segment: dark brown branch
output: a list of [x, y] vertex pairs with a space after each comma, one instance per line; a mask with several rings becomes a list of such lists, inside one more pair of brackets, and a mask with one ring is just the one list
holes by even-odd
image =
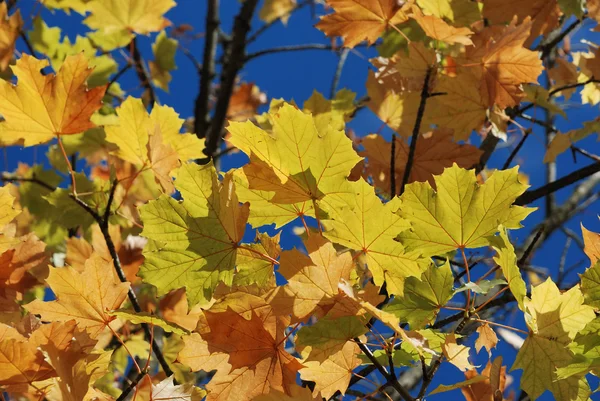
[[505, 162], [502, 168], [502, 170], [504, 170], [508, 169], [513, 160], [516, 156], [523, 146], [526, 140], [532, 132], [530, 128], [524, 132], [524, 133], [523, 137], [522, 137], [517, 145], [513, 150]]
[[127, 398], [130, 393], [138, 384], [144, 377], [147, 373], [146, 371], [141, 371], [143, 372], [139, 372], [137, 376], [129, 383], [127, 387], [125, 387], [120, 395], [116, 400], [117, 401], [123, 401]]
[[154, 89], [151, 83], [151, 79], [137, 45], [137, 38], [134, 36], [129, 46], [130, 54], [133, 61], [138, 78], [142, 86], [144, 86], [148, 94], [149, 105], [152, 106], [156, 103], [156, 97]]
[[414, 398], [410, 394], [405, 388], [401, 386], [397, 379], [394, 375], [389, 373], [386, 369], [377, 359], [373, 354], [370, 349], [357, 338], [354, 339], [354, 340], [362, 351], [372, 363], [376, 368], [384, 377], [391, 386], [401, 395], [404, 400], [409, 401], [414, 401]]
[[20, 38], [21, 37], [30, 53], [30, 55], [35, 56], [35, 51], [26, 33], [22, 31], [20, 34]]
[[550, 41], [546, 43], [542, 42], [533, 50], [540, 51], [542, 54], [540, 58], [545, 59], [556, 46], [565, 39], [566, 36], [568, 35], [584, 21], [586, 17], [585, 15], [580, 19], [576, 20], [572, 23], [564, 30]]
[[246, 46], [246, 37], [250, 29], [250, 22], [254, 13], [258, 0], [246, 0], [243, 4], [239, 13], [235, 19], [233, 30], [232, 39], [228, 45], [224, 59], [225, 63], [221, 74], [219, 95], [216, 103], [215, 110], [206, 139], [206, 147], [204, 150], [205, 154], [210, 157], [215, 153], [220, 143], [222, 132], [226, 117], [229, 103], [234, 87], [237, 75], [244, 63], [245, 57], [244, 57]]
[[515, 205], [526, 205], [531, 203], [540, 198], [557, 191], [576, 182], [586, 178], [600, 171], [600, 162], [592, 164], [575, 171], [559, 179], [534, 190], [527, 191], [515, 200]]
[[426, 371], [426, 374], [424, 375], [422, 384], [418, 395], [417, 396], [417, 400], [423, 399], [428, 387], [432, 381], [441, 364], [442, 356], [439, 356], [434, 362], [430, 369]]
[[286, 52], [300, 51], [311, 50], [332, 50], [335, 48], [330, 44], [326, 44], [315, 43], [311, 44], [287, 45], [261, 50], [253, 53], [248, 54], [245, 61], [249, 61], [255, 58], [265, 55]]
[[218, 40], [219, 20], [219, 0], [207, 0], [207, 10], [205, 26], [206, 31], [203, 56], [202, 67], [200, 74], [199, 92], [195, 102], [194, 121], [194, 131], [199, 138], [206, 138], [209, 123], [209, 104], [211, 88], [211, 84], [216, 75], [215, 69], [216, 57], [216, 52]]
[[403, 178], [400, 189], [399, 195], [403, 194], [406, 185], [409, 179], [412, 167], [418, 138], [420, 133], [421, 125], [425, 110], [427, 98], [429, 97], [429, 82], [433, 68], [429, 67], [426, 72], [423, 86], [421, 92], [420, 101], [415, 123], [413, 129], [411, 141]]
[[500, 139], [491, 133], [489, 132], [479, 147], [479, 149], [483, 151], [478, 164], [474, 166], [475, 174], [479, 174], [485, 167], [488, 161], [495, 149]]
[[107, 85], [106, 92], [108, 92], [112, 85], [131, 68], [132, 64], [131, 63], [127, 63], [120, 71], [119, 70], [116, 74]]

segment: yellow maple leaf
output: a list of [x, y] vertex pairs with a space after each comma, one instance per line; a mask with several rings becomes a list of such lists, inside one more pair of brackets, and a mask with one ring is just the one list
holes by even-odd
[[36, 300], [24, 306], [31, 313], [40, 315], [43, 321], [57, 321], [61, 322], [77, 319], [78, 325], [86, 330], [91, 337], [97, 337], [115, 318], [108, 313], [119, 308], [127, 296], [129, 288], [129, 283], [122, 283], [116, 275], [112, 262], [108, 262], [98, 255], [94, 255], [86, 262], [85, 269], [81, 274], [71, 267], [59, 268], [52, 268], [46, 281], [56, 295], [56, 300], [47, 302]]
[[449, 44], [459, 43], [465, 45], [472, 45], [473, 43], [469, 37], [473, 33], [470, 29], [463, 27], [458, 28], [448, 24], [441, 18], [431, 15], [423, 15], [422, 11], [417, 7], [413, 7], [410, 17], [414, 19], [429, 37]]
[[96, 126], [90, 119], [93, 113], [100, 108], [106, 87], [102, 86], [87, 90], [85, 82], [92, 72], [84, 55], [68, 56], [56, 75], [42, 75], [41, 70], [49, 65], [47, 60], [40, 60], [25, 54], [17, 62], [13, 69], [18, 79], [17, 86], [5, 80], [0, 83], [0, 112], [7, 121], [0, 124], [1, 142], [6, 145], [21, 143], [25, 146], [31, 146], [46, 142], [59, 135], [67, 135], [80, 133]]
[[0, 70], [5, 70], [8, 66], [13, 57], [13, 54], [15, 49], [16, 41], [20, 34], [23, 26], [23, 20], [19, 9], [8, 18], [8, 10], [6, 2], [3, 2], [0, 6]]
[[300, 375], [303, 380], [314, 381], [316, 384], [313, 393], [315, 396], [320, 393], [321, 397], [328, 399], [334, 395], [338, 390], [343, 396], [347, 388], [349, 382], [353, 374], [353, 370], [362, 363], [358, 355], [361, 352], [356, 343], [349, 341], [344, 344], [341, 350], [330, 356], [324, 362], [314, 361], [303, 362], [305, 367], [300, 370]]
[[567, 346], [586, 325], [595, 318], [594, 308], [584, 304], [584, 298], [578, 286], [573, 287], [565, 293], [561, 293], [555, 283], [549, 277], [545, 282], [533, 288], [531, 298], [524, 301], [529, 314], [525, 314], [530, 333], [518, 353], [512, 369], [523, 369], [523, 374], [521, 378], [521, 386], [534, 401], [548, 389], [558, 398], [571, 400], [586, 399], [590, 392], [587, 380], [576, 375], [563, 379], [557, 379], [556, 369], [567, 365], [573, 360], [573, 354]]
[[344, 132], [330, 127], [325, 132], [317, 130], [313, 117], [286, 103], [275, 112], [270, 113], [273, 127], [272, 133], [267, 132], [250, 122], [232, 122], [227, 129], [231, 135], [228, 141], [250, 157], [250, 163], [242, 167], [251, 189], [273, 192], [273, 196], [268, 200], [272, 203], [281, 203], [286, 204], [317, 200], [330, 192], [339, 192], [352, 168], [360, 159], [352, 147], [352, 143]]
[[322, 18], [315, 26], [329, 36], [341, 36], [344, 40], [344, 46], [349, 47], [354, 47], [365, 39], [369, 44], [373, 44], [388, 26], [394, 26], [408, 20], [404, 9], [398, 5], [397, 1], [393, 0], [327, 0], [327, 4], [331, 6], [335, 12]]
[[408, 222], [395, 213], [401, 205], [397, 198], [385, 204], [376, 196], [373, 187], [361, 178], [359, 181], [351, 183], [352, 192], [330, 195], [318, 203], [328, 215], [328, 219], [322, 221], [326, 229], [324, 236], [334, 242], [348, 247], [366, 255], [368, 268], [373, 273], [374, 283], [380, 287], [386, 281], [388, 293], [402, 294], [403, 290], [404, 278], [411, 276], [419, 277], [428, 265], [424, 260], [419, 258], [419, 252], [405, 252], [403, 245], [395, 240], [396, 236], [409, 228]]
[[263, 5], [259, 12], [260, 19], [266, 23], [270, 23], [278, 19], [281, 19], [282, 23], [286, 24], [292, 12], [296, 6], [296, 0], [265, 0]]
[[517, 228], [521, 226], [520, 221], [535, 209], [518, 206], [511, 206], [515, 199], [525, 191], [527, 187], [519, 181], [517, 167], [503, 171], [497, 171], [481, 186], [477, 185], [474, 171], [459, 168], [455, 163], [452, 167], [444, 169], [444, 173], [435, 177], [437, 194], [428, 183], [415, 182], [406, 186], [405, 191], [401, 197], [402, 206], [397, 213], [411, 223], [411, 230], [400, 233], [399, 238], [409, 250], [419, 250], [425, 256], [440, 254], [462, 248], [476, 248], [489, 245], [489, 237], [498, 231], [498, 226], [502, 224], [509, 228]]
[[447, 360], [462, 371], [466, 371], [475, 368], [469, 361], [469, 356], [470, 348], [466, 346], [457, 344], [455, 335], [452, 334], [447, 336], [444, 344], [442, 348], [443, 353]]
[[124, 31], [131, 31], [143, 35], [153, 32], [158, 32], [171, 24], [163, 15], [177, 4], [172, 0], [92, 0], [88, 5], [88, 9], [91, 14], [83, 21], [92, 29], [97, 29], [109, 33]]

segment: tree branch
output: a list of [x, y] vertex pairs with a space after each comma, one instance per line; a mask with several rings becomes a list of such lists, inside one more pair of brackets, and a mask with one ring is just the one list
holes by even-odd
[[119, 71], [116, 74], [111, 80], [108, 84], [106, 88], [106, 92], [108, 92], [111, 86], [123, 75], [132, 67], [132, 63], [128, 63]]
[[[412, 137], [405, 169], [403, 178], [400, 189], [399, 195], [403, 194], [406, 185], [409, 179], [414, 159], [417, 141], [420, 133], [421, 123], [424, 115], [427, 99], [429, 96], [429, 82], [432, 71], [432, 67], [429, 67], [426, 72], [424, 81], [421, 93], [419, 106], [415, 123], [413, 128]], [[392, 194], [393, 197], [395, 194]]]
[[154, 89], [151, 83], [150, 75], [146, 68], [142, 57], [139, 51], [137, 44], [137, 38], [134, 36], [129, 46], [130, 54], [134, 64], [137, 75], [141, 85], [145, 87], [148, 93], [149, 106], [153, 106], [156, 102], [156, 97]]
[[248, 54], [245, 60], [246, 62], [258, 57], [265, 55], [284, 52], [288, 52], [310, 50], [332, 50], [335, 48], [330, 44], [324, 44], [315, 43], [311, 44], [287, 45], [261, 50], [253, 53]]
[[227, 48], [224, 66], [221, 74], [219, 95], [216, 103], [215, 110], [206, 139], [206, 148], [203, 150], [208, 157], [212, 157], [219, 145], [230, 99], [234, 88], [236, 77], [246, 58], [244, 57], [246, 46], [246, 36], [250, 29], [250, 22], [254, 13], [258, 0], [246, 0], [243, 4], [239, 13], [236, 17], [233, 29], [232, 39]]
[[200, 74], [199, 92], [195, 102], [194, 121], [194, 131], [199, 138], [205, 138], [206, 136], [209, 124], [209, 103], [211, 87], [211, 83], [216, 75], [215, 69], [216, 51], [218, 39], [219, 22], [219, 0], [207, 0], [206, 31], [202, 67]]
[[275, 19], [270, 22], [263, 25], [247, 39], [246, 44], [249, 44], [255, 41], [262, 34], [269, 29], [283, 18], [288, 17], [293, 13], [313, 3], [313, 0], [308, 0], [296, 5], [296, 7], [291, 10], [287, 13], [283, 15], [279, 18]]
[[147, 373], [146, 371], [141, 371], [143, 372], [139, 372], [137, 376], [130, 382], [128, 386], [124, 388], [122, 392], [119, 396], [115, 401], [124, 401], [132, 390], [133, 390], [144, 377]]
[[347, 59], [350, 49], [348, 48], [343, 48], [339, 53], [339, 57], [338, 61], [332, 82], [330, 93], [330, 99], [334, 99], [341, 76], [343, 68]]
[[370, 349], [357, 338], [353, 339], [357, 344], [363, 353], [366, 355], [376, 368], [384, 377], [391, 386], [401, 395], [404, 400], [409, 401], [414, 401], [414, 399], [406, 389], [402, 387], [394, 375], [389, 373], [377, 359], [373, 354]]
[[540, 198], [557, 191], [565, 187], [590, 176], [600, 171], [600, 162], [592, 164], [575, 171], [559, 179], [534, 190], [527, 191], [517, 198], [514, 204], [523, 206], [531, 203]]

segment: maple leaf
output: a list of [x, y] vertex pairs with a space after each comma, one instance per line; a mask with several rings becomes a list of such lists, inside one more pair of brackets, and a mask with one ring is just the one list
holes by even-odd
[[474, 366], [470, 364], [469, 359], [468, 361], [470, 348], [466, 346], [457, 344], [455, 335], [451, 334], [446, 337], [446, 341], [442, 347], [443, 353], [447, 360], [458, 368], [462, 371], [465, 371], [470, 369], [474, 369]]
[[56, 296], [56, 300], [47, 302], [36, 300], [24, 306], [30, 313], [39, 314], [43, 321], [68, 321], [76, 318], [80, 328], [84, 328], [93, 338], [98, 336], [114, 319], [109, 312], [119, 308], [127, 296], [129, 288], [129, 283], [122, 283], [116, 275], [112, 262], [108, 262], [98, 255], [94, 255], [85, 263], [85, 270], [80, 273], [70, 267], [50, 269], [50, 274], [46, 281]]
[[195, 330], [202, 313], [199, 307], [196, 307], [191, 310], [189, 308], [185, 288], [180, 288], [169, 293], [159, 302], [159, 308], [164, 319], [168, 321], [176, 324], [190, 331]]
[[356, 109], [355, 103], [356, 93], [346, 89], [342, 89], [336, 93], [333, 99], [329, 100], [325, 98], [322, 94], [314, 90], [310, 98], [305, 101], [303, 105], [303, 112], [312, 114], [318, 132], [323, 132], [327, 131], [329, 126], [336, 130], [344, 130], [346, 121], [348, 121]]
[[15, 203], [15, 197], [10, 193], [9, 187], [5, 186], [0, 188], [0, 228], [4, 227], [9, 223], [17, 216], [21, 213], [21, 212]]
[[54, 370], [45, 360], [43, 353], [37, 349], [34, 343], [27, 341], [20, 341], [14, 338], [0, 339], [0, 385], [9, 391], [27, 391], [29, 385], [35, 382], [45, 380], [57, 374]]
[[267, 102], [266, 94], [260, 91], [259, 87], [252, 83], [245, 83], [236, 87], [230, 99], [227, 111], [227, 119], [231, 121], [244, 121], [252, 117], [256, 114], [259, 107]]
[[422, 10], [425, 15], [433, 15], [439, 18], [443, 18], [453, 22], [453, 25], [458, 26], [470, 26], [472, 23], [481, 19], [481, 13], [477, 4], [475, 4], [469, 0], [417, 0], [416, 3]]
[[168, 85], [172, 78], [170, 72], [176, 69], [175, 56], [178, 45], [178, 41], [174, 39], [167, 37], [166, 31], [162, 30], [157, 36], [152, 46], [152, 50], [154, 55], [154, 60], [148, 63], [151, 77], [154, 84], [168, 93]]
[[[279, 257], [281, 252], [280, 241], [280, 233], [272, 237], [265, 233], [256, 232], [255, 242], [247, 245], [245, 249], [240, 249], [238, 253], [237, 266], [237, 273], [234, 278], [234, 285], [248, 285], [255, 284], [261, 287], [269, 287], [272, 283], [274, 279], [274, 269], [276, 261]], [[257, 254], [265, 255], [269, 258], [260, 259], [256, 258]]]
[[100, 393], [92, 387], [95, 381], [109, 372], [109, 367], [111, 351], [99, 352], [92, 350], [96, 342], [80, 332], [74, 319], [64, 322], [56, 322], [41, 326], [30, 335], [30, 340], [40, 348], [47, 356], [49, 362], [56, 371], [57, 377], [52, 379], [54, 386], [50, 389], [49, 396], [58, 398], [67, 401], [93, 401], [98, 399]]
[[432, 264], [423, 274], [420, 278], [412, 277], [407, 278], [404, 287], [404, 295], [396, 297], [383, 309], [396, 315], [401, 321], [408, 322], [412, 330], [422, 328], [426, 325], [434, 320], [440, 308], [448, 302], [453, 294], [453, 284], [454, 280], [449, 262], [438, 267]]
[[[581, 128], [571, 130], [565, 133], [557, 133], [552, 140], [546, 150], [546, 153], [544, 157], [544, 163], [553, 163], [559, 155], [570, 149], [573, 144], [593, 134], [597, 133], [600, 127], [600, 120], [596, 119], [594, 120], [583, 122], [583, 127]], [[600, 140], [599, 136], [597, 140]]]
[[587, 324], [594, 319], [595, 315], [592, 307], [584, 304], [584, 296], [576, 285], [562, 295], [555, 283], [548, 279], [543, 283], [533, 288], [531, 300], [527, 299], [524, 304], [530, 315], [526, 315], [526, 321], [531, 331], [518, 353], [512, 369], [523, 369], [523, 374], [521, 380], [521, 387], [535, 400], [548, 389], [557, 397], [566, 397], [563, 399], [576, 399], [589, 396], [589, 386], [584, 378], [573, 376], [563, 380], [557, 380], [556, 369], [567, 365], [572, 359], [572, 352], [566, 347]]
[[600, 308], [600, 264], [596, 260], [595, 264], [588, 268], [581, 276], [581, 290], [584, 295], [585, 300], [586, 304], [592, 306], [596, 308]]
[[250, 164], [245, 165], [243, 169], [251, 189], [274, 192], [274, 196], [269, 199], [271, 203], [281, 203], [286, 204], [318, 200], [328, 193], [339, 192], [352, 168], [360, 159], [352, 147], [351, 142], [343, 132], [330, 128], [324, 132], [319, 132], [312, 117], [286, 103], [276, 112], [270, 113], [274, 132], [269, 133], [259, 128], [250, 122], [232, 122], [227, 129], [231, 135], [228, 141], [250, 157]]
[[581, 224], [582, 235], [584, 243], [584, 251], [590, 260], [592, 265], [596, 263], [600, 258], [600, 234], [588, 230]]
[[411, 230], [400, 233], [399, 239], [410, 250], [418, 249], [425, 256], [440, 254], [462, 248], [476, 248], [489, 245], [489, 237], [498, 231], [498, 225], [502, 224], [508, 228], [519, 228], [521, 220], [535, 209], [518, 206], [511, 206], [515, 199], [525, 191], [527, 186], [519, 182], [517, 167], [502, 171], [496, 171], [482, 186], [477, 185], [474, 171], [461, 169], [456, 164], [445, 169], [444, 173], [435, 177], [437, 192], [433, 190], [430, 184], [417, 182], [407, 185], [401, 198], [402, 204], [397, 213], [411, 224]]
[[10, 288], [22, 294], [28, 289], [39, 283], [37, 277], [43, 278], [47, 275], [47, 268], [48, 256], [45, 251], [46, 244], [38, 239], [33, 232], [19, 239], [19, 243], [12, 248], [6, 251], [0, 255], [0, 288]]
[[313, 396], [311, 390], [307, 387], [296, 386], [292, 386], [289, 392], [290, 396], [282, 392], [275, 390], [270, 391], [268, 394], [263, 394], [253, 398], [253, 401], [321, 401], [323, 397], [317, 396]]
[[[471, 145], [460, 145], [452, 142], [452, 131], [437, 130], [427, 135], [419, 138], [416, 146], [410, 175], [407, 183], [418, 181], [423, 182], [427, 181], [435, 188], [434, 175], [442, 174], [445, 167], [450, 167], [454, 163], [463, 168], [469, 168], [478, 163], [482, 152], [477, 148]], [[386, 142], [380, 135], [372, 134], [361, 139], [361, 144], [364, 148], [360, 155], [367, 158], [367, 164], [366, 171], [371, 178], [375, 186], [389, 194], [391, 185], [390, 168], [391, 143]], [[400, 138], [396, 138], [395, 149], [395, 183], [402, 182], [409, 152], [409, 145]]]
[[[552, 82], [552, 91], [556, 88], [576, 83], [579, 75], [577, 68], [574, 64], [562, 58], [557, 58], [553, 67], [547, 70], [548, 75]], [[575, 88], [563, 90], [556, 94], [556, 96], [564, 96], [567, 101], [570, 97], [575, 91]]]
[[266, 23], [270, 23], [277, 20], [277, 19], [281, 19], [282, 23], [286, 24], [291, 14], [296, 6], [296, 0], [265, 0], [263, 5], [259, 12], [260, 19]]
[[206, 387], [209, 393], [207, 400], [249, 400], [258, 395], [267, 393], [272, 389], [290, 394], [290, 389], [295, 382], [296, 374], [303, 365], [285, 351], [283, 331], [277, 317], [272, 314], [259, 315], [252, 310], [249, 318], [245, 318], [228, 307], [225, 311], [217, 312], [205, 311], [207, 328], [211, 331], [198, 335], [193, 335], [196, 341], [193, 349], [189, 349], [187, 339], [184, 351], [198, 355], [196, 359], [184, 356], [182, 361], [194, 368], [207, 366], [206, 370], [213, 370], [215, 365], [206, 363], [212, 359], [218, 358], [220, 368]]
[[445, 95], [436, 96], [428, 99], [428, 110], [433, 110], [434, 112], [426, 114], [431, 121], [441, 127], [453, 130], [455, 140], [467, 140], [473, 130], [477, 130], [482, 127], [486, 119], [486, 114], [488, 107], [487, 99], [482, 96], [480, 89], [480, 84], [475, 76], [465, 71], [455, 77], [450, 77], [446, 75], [439, 77], [436, 86], [436, 90]]
[[405, 13], [406, 9], [399, 6], [397, 2], [393, 0], [327, 0], [327, 4], [333, 8], [335, 12], [332, 14], [324, 16], [315, 26], [329, 36], [341, 36], [344, 41], [344, 46], [352, 48], [365, 39], [369, 44], [373, 44], [388, 26], [394, 26], [406, 21], [408, 18]]
[[88, 27], [95, 30], [98, 29], [108, 33], [131, 31], [143, 35], [153, 32], [157, 32], [170, 25], [170, 23], [163, 15], [177, 4], [172, 0], [100, 0], [92, 0], [88, 5], [88, 9], [91, 14], [83, 21]]
[[312, 235], [305, 240], [305, 245], [308, 252], [308, 257], [297, 250], [284, 251], [281, 255], [279, 271], [287, 281], [287, 285], [281, 289], [285, 296], [290, 298], [292, 314], [295, 319], [302, 320], [314, 314], [321, 315], [326, 314], [334, 305], [339, 294], [338, 283], [343, 279], [348, 280], [354, 264], [349, 252], [338, 255], [332, 243], [319, 235]]
[[19, 9], [9, 17], [8, 14], [8, 6], [5, 4], [0, 4], [0, 70], [6, 70], [11, 60], [12, 60], [17, 38], [18, 38], [23, 26], [23, 20]]
[[507, 382], [506, 375], [506, 367], [502, 365], [502, 357], [497, 357], [491, 364], [491, 360], [482, 371], [480, 376], [476, 370], [470, 370], [465, 372], [465, 376], [468, 380], [472, 380], [477, 377], [484, 377], [484, 380], [470, 383], [464, 388], [460, 388], [467, 401], [485, 401], [497, 399], [503, 399], [501, 395], [504, 391]]
[[31, 56], [24, 54], [17, 62], [13, 69], [18, 81], [16, 85], [4, 80], [0, 86], [0, 112], [6, 120], [0, 126], [3, 144], [15, 144], [20, 143], [24, 146], [31, 146], [46, 142], [57, 136], [80, 133], [96, 126], [90, 119], [91, 115], [100, 108], [106, 88], [103, 86], [87, 90], [85, 83], [92, 72], [88, 67], [87, 58], [82, 54], [67, 57], [57, 74], [42, 75], [40, 71], [48, 65], [48, 60], [39, 60]]
[[473, 43], [468, 36], [474, 34], [471, 30], [465, 27], [457, 28], [448, 24], [442, 19], [432, 15], [424, 15], [419, 8], [413, 6], [410, 17], [416, 20], [427, 36], [433, 39], [439, 40], [446, 43], [451, 44], [459, 43], [465, 45], [472, 45]]
[[[178, 169], [176, 186], [185, 201], [179, 202], [167, 195], [163, 195], [140, 208], [144, 228], [142, 235], [156, 242], [156, 249], [144, 252], [145, 261], [139, 272], [145, 282], [155, 285], [161, 295], [177, 288], [186, 287], [189, 302], [195, 304], [203, 300], [209, 300], [218, 283], [222, 281], [227, 285], [231, 285], [238, 256], [243, 252], [245, 257], [250, 257], [248, 250], [253, 248], [240, 244], [242, 239], [248, 215], [248, 204], [239, 205], [231, 173], [225, 175], [223, 182], [219, 182], [215, 168], [211, 162], [203, 167], [189, 162]], [[253, 254], [256, 259], [272, 260], [254, 250]], [[247, 258], [242, 262], [249, 263]]]
[[192, 384], [178, 385], [174, 385], [174, 379], [172, 376], [166, 378], [156, 385], [152, 384], [152, 392], [150, 397], [150, 401], [174, 400], [175, 401], [200, 401], [206, 394], [202, 391], [196, 391], [196, 388]]
[[481, 57], [481, 67], [477, 68], [477, 73], [481, 75], [482, 84], [480, 89], [482, 98], [487, 99], [488, 104], [496, 104], [501, 108], [511, 107], [517, 105], [525, 95], [519, 85], [526, 83], [536, 83], [538, 77], [542, 72], [543, 68], [542, 63], [537, 53], [526, 48], [525, 43], [531, 29], [531, 20], [527, 18], [518, 27], [515, 20], [505, 28], [499, 37], [491, 39]]
[[517, 259], [514, 248], [508, 237], [507, 229], [500, 225], [499, 230], [500, 235], [496, 237], [490, 238], [491, 245], [498, 255], [494, 257], [494, 261], [501, 267], [502, 272], [508, 283], [510, 290], [517, 301], [518, 305], [521, 310], [525, 311], [524, 305], [524, 301], [526, 297], [526, 286], [518, 266], [517, 263]]
[[347, 342], [366, 333], [368, 330], [365, 325], [368, 321], [355, 316], [346, 316], [336, 319], [327, 317], [320, 319], [314, 324], [310, 326], [304, 326], [298, 332], [296, 342], [296, 347], [302, 350], [309, 348], [306, 352], [303, 351], [304, 363], [312, 361], [316, 361], [322, 363], [332, 356], [341, 352]]
[[347, 342], [342, 349], [322, 362], [315, 361], [303, 362], [305, 367], [300, 370], [300, 376], [305, 380], [314, 381], [316, 384], [313, 393], [315, 395], [320, 394], [323, 398], [328, 399], [334, 395], [338, 390], [343, 396], [347, 388], [350, 380], [353, 376], [353, 370], [361, 364], [358, 354], [360, 350], [357, 344], [353, 342]]
[[495, 348], [498, 342], [498, 339], [494, 331], [489, 324], [485, 323], [477, 328], [478, 337], [475, 343], [475, 347], [478, 353], [484, 346], [490, 355], [491, 355], [492, 348]]
[[163, 142], [163, 128], [167, 131], [175, 131], [169, 126], [178, 124], [177, 116], [173, 111], [162, 106], [155, 107], [149, 116], [141, 100], [129, 97], [116, 109], [119, 117], [119, 125], [105, 127], [107, 141], [118, 146], [113, 153], [123, 160], [128, 161], [141, 170], [148, 168], [152, 170], [156, 180], [167, 193], [172, 193], [174, 189], [170, 174], [179, 164], [179, 154], [171, 147], [170, 142], [174, 142], [178, 136], [178, 127], [175, 134], [166, 134]]
[[483, 9], [483, 17], [487, 18], [493, 24], [499, 24], [510, 21], [515, 15], [521, 22], [531, 17], [532, 21], [531, 32], [524, 38], [527, 39], [526, 45], [528, 46], [540, 35], [548, 33], [558, 26], [559, 18], [562, 14], [558, 6], [557, 0], [534, 0], [524, 3], [517, 0], [486, 0]]
[[396, 236], [409, 228], [408, 222], [397, 214], [400, 204], [396, 198], [384, 205], [374, 192], [373, 188], [365, 180], [361, 179], [350, 184], [352, 192], [348, 194], [331, 194], [318, 204], [328, 214], [328, 218], [321, 223], [328, 229], [324, 233], [325, 237], [334, 242], [348, 247], [366, 255], [368, 268], [372, 272], [375, 284], [381, 286], [386, 281], [388, 293], [401, 295], [404, 278], [412, 276], [418, 276], [426, 267], [425, 261], [419, 258], [419, 252], [405, 252], [403, 245], [395, 240]]

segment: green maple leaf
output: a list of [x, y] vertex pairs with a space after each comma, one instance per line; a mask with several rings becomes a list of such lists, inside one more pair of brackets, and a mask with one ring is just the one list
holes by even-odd
[[[164, 294], [173, 289], [186, 287], [188, 299], [191, 304], [209, 300], [219, 281], [231, 286], [238, 257], [242, 251], [246, 252], [249, 248], [240, 246], [248, 215], [248, 204], [241, 205], [238, 201], [233, 180], [231, 174], [226, 174], [223, 182], [219, 182], [216, 171], [212, 163], [201, 167], [190, 162], [178, 169], [176, 185], [184, 200], [179, 202], [169, 196], [164, 195], [140, 208], [140, 213], [145, 226], [142, 235], [154, 241], [158, 249], [144, 253], [145, 261], [139, 272], [145, 281], [157, 287], [159, 294]], [[255, 257], [261, 258], [260, 254], [255, 253]], [[246, 253], [244, 263], [248, 262]]]
[[488, 237], [497, 232], [500, 224], [512, 229], [521, 227], [520, 222], [535, 209], [512, 205], [516, 198], [526, 190], [527, 186], [519, 182], [517, 167], [503, 171], [497, 171], [482, 185], [478, 185], [473, 170], [460, 169], [456, 164], [444, 170], [443, 174], [435, 176], [437, 191], [434, 191], [430, 184], [418, 182], [408, 184], [401, 198], [402, 206], [397, 213], [411, 224], [411, 230], [400, 233], [399, 238], [409, 250], [418, 249], [425, 256], [441, 254], [458, 249], [483, 247], [490, 244]]
[[385, 310], [394, 314], [402, 321], [408, 322], [412, 330], [422, 328], [434, 320], [440, 308], [447, 303], [452, 296], [454, 278], [448, 261], [446, 263], [438, 267], [432, 264], [423, 274], [420, 279], [413, 277], [408, 278], [405, 283], [403, 296], [397, 296], [386, 306]]

